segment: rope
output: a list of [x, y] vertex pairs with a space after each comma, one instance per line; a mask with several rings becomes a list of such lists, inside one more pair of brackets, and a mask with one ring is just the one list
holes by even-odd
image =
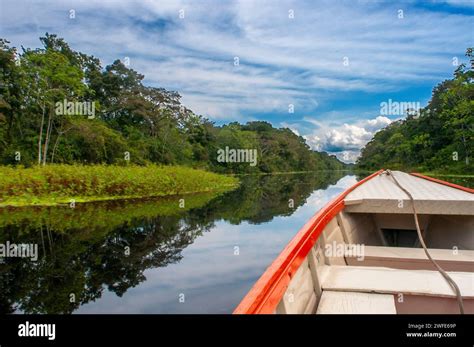
[[416, 227], [418, 236], [420, 243], [423, 248], [425, 253], [428, 258], [440, 273], [445, 279], [453, 290], [456, 295], [459, 308], [461, 314], [464, 314], [464, 307], [461, 293], [459, 288], [454, 280], [450, 277], [446, 271], [442, 269], [440, 265], [432, 258], [427, 248], [421, 233], [421, 231], [415, 206], [415, 201], [413, 197], [410, 192], [403, 187], [398, 181], [394, 175], [390, 170], [386, 170], [386, 174], [390, 176], [394, 181], [399, 188], [408, 196], [411, 201], [414, 217]]

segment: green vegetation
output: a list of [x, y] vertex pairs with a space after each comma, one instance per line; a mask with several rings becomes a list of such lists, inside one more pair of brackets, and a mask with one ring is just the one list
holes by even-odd
[[[156, 164], [189, 166], [221, 173], [247, 173], [327, 170], [344, 168], [344, 164], [328, 154], [311, 151], [302, 137], [298, 136], [288, 129], [275, 129], [267, 122], [231, 123], [220, 127], [203, 117], [194, 113], [180, 102], [181, 97], [178, 93], [160, 88], [145, 86], [142, 82], [145, 77], [118, 60], [103, 68], [98, 58], [74, 51], [63, 39], [47, 34], [41, 40], [43, 47], [36, 49], [23, 49], [21, 53], [8, 45], [8, 41], [0, 39], [0, 164], [21, 165], [27, 167], [37, 164], [44, 165], [53, 163], [68, 164], [113, 164], [122, 165], [126, 163], [141, 165]], [[251, 149], [257, 151], [258, 164], [219, 162], [217, 151], [227, 146], [232, 149]], [[69, 103], [86, 103], [93, 112], [80, 112], [75, 108], [70, 112], [64, 112], [59, 106]]]
[[[8, 41], [0, 39], [0, 163], [10, 167], [0, 167], [0, 206], [12, 205], [17, 206], [32, 204], [51, 205], [63, 203], [113, 199], [158, 196], [230, 189], [236, 186], [237, 179], [204, 172], [208, 170], [220, 173], [259, 173], [340, 169], [345, 166], [333, 156], [311, 151], [303, 139], [287, 129], [275, 129], [267, 122], [251, 122], [244, 125], [233, 123], [219, 127], [203, 117], [195, 114], [181, 103], [179, 94], [165, 89], [145, 86], [142, 82], [144, 76], [126, 66], [118, 60], [103, 68], [97, 58], [72, 50], [64, 40], [53, 35], [46, 34], [41, 40], [43, 48], [18, 50], [8, 46]], [[227, 147], [233, 149], [249, 149], [257, 153], [256, 166], [244, 161], [233, 163], [218, 161], [218, 151]], [[183, 166], [201, 169], [197, 171]], [[174, 165], [169, 167], [155, 165]]]
[[238, 187], [238, 181], [235, 177], [225, 176], [200, 170], [176, 166], [171, 167], [151, 165], [145, 166], [136, 166], [92, 165], [84, 166], [56, 165], [36, 166], [30, 168], [14, 167], [3, 167], [0, 173], [0, 206], [45, 205], [53, 205], [61, 203], [80, 202], [96, 200], [106, 200], [122, 198], [154, 197], [158, 196], [186, 194], [200, 192], [223, 191]]
[[[267, 222], [277, 215], [287, 216], [292, 214], [296, 208], [304, 204], [308, 196], [316, 189], [326, 189], [330, 184], [334, 184], [346, 174], [343, 172], [324, 172], [315, 174], [248, 175], [242, 178], [242, 183], [236, 189], [224, 192], [217, 191], [179, 196], [180, 195], [143, 199], [122, 199], [93, 202], [86, 204], [79, 204], [72, 208], [68, 205], [50, 206], [40, 205], [36, 206], [8, 207], [0, 209], [0, 228], [16, 225], [21, 225], [25, 233], [45, 225], [56, 233], [63, 233], [69, 230], [80, 230], [88, 234], [94, 230], [100, 230], [99, 234], [103, 235], [126, 223], [130, 223], [136, 219], [144, 219], [159, 216], [163, 217], [168, 216], [178, 215], [193, 209], [200, 208], [199, 218], [209, 222], [222, 219], [233, 224], [239, 224], [244, 220], [253, 223]], [[290, 208], [288, 199], [293, 199], [294, 207]], [[185, 201], [184, 207], [180, 204], [182, 197]]]
[[365, 146], [357, 163], [358, 169], [375, 170], [383, 167], [411, 171], [466, 174], [473, 174], [472, 153], [474, 146], [474, 61], [473, 48], [468, 48], [466, 55], [470, 58], [471, 68], [461, 65], [455, 70], [453, 79], [443, 81], [434, 88], [431, 100], [425, 108], [418, 114], [409, 114], [406, 119], [396, 121], [375, 134], [374, 138]]

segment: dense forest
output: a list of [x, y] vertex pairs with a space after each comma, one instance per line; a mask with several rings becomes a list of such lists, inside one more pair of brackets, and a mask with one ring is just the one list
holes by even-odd
[[470, 68], [463, 64], [459, 65], [455, 71], [453, 78], [442, 82], [433, 89], [432, 97], [427, 106], [418, 112], [409, 113], [406, 118], [392, 123], [381, 131], [377, 132], [371, 141], [365, 146], [357, 163], [357, 167], [362, 169], [373, 170], [383, 167], [396, 169], [470, 174], [474, 173], [474, 167], [472, 161], [472, 154], [474, 147], [474, 63], [473, 48], [468, 48], [466, 55], [470, 60]]
[[[0, 164], [31, 166], [36, 164], [45, 165], [51, 163], [76, 164], [122, 164], [129, 163], [141, 165], [152, 163], [171, 165], [185, 165], [225, 173], [243, 173], [303, 171], [345, 168], [344, 164], [328, 153], [311, 151], [302, 137], [295, 135], [290, 129], [277, 129], [267, 122], [231, 123], [220, 127], [204, 117], [193, 112], [181, 103], [181, 96], [176, 92], [144, 85], [142, 75], [118, 59], [103, 69], [98, 58], [73, 50], [62, 38], [47, 33], [41, 40], [43, 47], [38, 49], [22, 48], [21, 53], [6, 40], [0, 38]], [[247, 163], [232, 163], [218, 161], [217, 151], [227, 147], [234, 149], [256, 149], [258, 156], [257, 165], [252, 166]]]

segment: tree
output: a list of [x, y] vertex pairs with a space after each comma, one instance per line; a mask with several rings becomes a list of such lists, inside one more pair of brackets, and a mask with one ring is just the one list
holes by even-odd
[[[17, 56], [15, 48], [10, 48], [5, 40], [0, 41], [0, 72], [2, 96], [0, 100], [0, 143], [5, 145], [0, 148], [0, 160], [4, 163], [14, 163], [10, 154], [20, 150], [22, 154], [21, 164], [30, 165], [35, 162], [44, 165], [51, 162], [72, 163], [124, 163], [124, 152], [129, 152], [131, 163], [143, 165], [152, 163], [191, 165], [223, 172], [236, 173], [319, 170], [343, 168], [343, 164], [333, 157], [311, 151], [304, 139], [288, 129], [277, 129], [267, 122], [252, 122], [242, 125], [236, 122], [219, 127], [204, 117], [194, 113], [181, 103], [181, 94], [158, 87], [144, 85], [144, 76], [117, 59], [103, 69], [98, 58], [73, 50], [62, 38], [47, 33], [39, 39], [44, 47], [36, 49], [25, 49]], [[55, 113], [55, 103], [65, 100], [75, 102], [89, 101], [94, 103], [97, 117], [93, 120], [83, 117]], [[257, 150], [257, 166], [253, 167], [246, 163], [221, 163], [217, 161], [217, 150], [226, 148]]]
[[471, 160], [474, 143], [474, 92], [473, 49], [468, 48], [466, 54], [471, 64], [470, 68], [463, 63], [455, 69], [452, 79], [441, 82], [433, 90], [432, 97], [427, 106], [421, 110], [419, 117], [409, 116], [405, 119], [392, 124], [375, 134], [373, 138], [363, 149], [357, 163], [358, 167], [365, 169], [373, 169], [393, 166], [404, 169], [449, 171], [453, 173], [473, 173], [474, 169]]
[[[62, 52], [66, 50], [63, 45], [53, 45], [55, 41], [53, 37], [47, 35], [45, 38], [41, 38], [46, 47], [34, 50], [25, 50], [21, 58], [21, 66], [25, 77], [27, 81], [28, 106], [34, 110], [39, 108], [41, 116], [38, 139], [38, 163], [45, 165], [48, 159], [49, 146], [55, 130], [58, 137], [59, 136], [58, 129], [62, 129], [65, 116], [55, 115], [55, 103], [66, 99], [69, 101], [75, 101], [84, 95], [87, 88], [82, 81], [84, 75], [79, 66], [75, 64], [75, 60], [70, 57], [71, 51]], [[46, 131], [44, 141], [43, 140], [43, 134], [46, 126]]]

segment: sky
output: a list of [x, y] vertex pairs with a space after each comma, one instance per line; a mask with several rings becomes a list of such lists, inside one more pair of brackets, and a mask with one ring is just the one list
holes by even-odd
[[328, 152], [347, 162], [353, 162], [374, 133], [405, 114], [392, 108], [386, 113], [381, 105], [407, 103], [421, 107], [426, 105], [436, 84], [450, 77], [457, 65], [467, 61], [464, 55], [467, 47], [474, 46], [474, 0], [416, 1], [285, 1], [242, 1], [120, 0], [70, 0], [54, 1], [0, 0], [0, 37], [5, 38], [15, 47], [40, 47], [39, 37], [49, 32], [64, 38], [73, 49], [98, 57], [104, 67], [117, 59], [128, 62], [132, 68], [145, 75], [144, 84], [179, 91], [183, 104], [220, 125], [234, 121], [243, 123], [256, 120], [268, 121], [276, 127], [286, 127], [304, 138], [311, 148]]

